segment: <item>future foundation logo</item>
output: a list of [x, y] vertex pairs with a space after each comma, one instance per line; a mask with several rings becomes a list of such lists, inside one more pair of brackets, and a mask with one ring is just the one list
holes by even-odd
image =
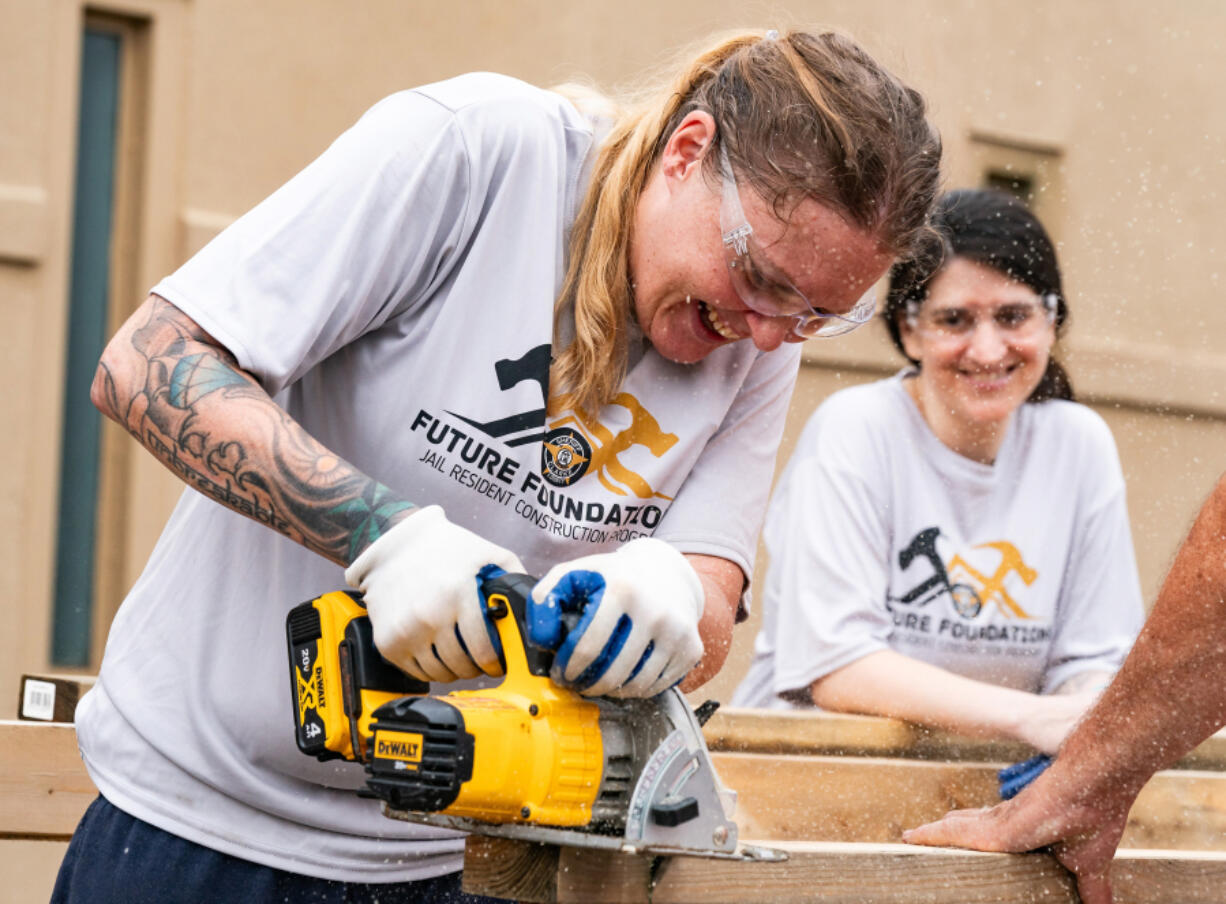
[[[448, 410], [443, 417], [423, 409], [414, 417], [410, 431], [424, 436], [430, 446], [417, 461], [500, 504], [514, 507], [515, 512], [541, 529], [564, 537], [597, 543], [622, 542], [650, 533], [658, 524], [666, 508], [649, 502], [654, 499], [672, 500], [655, 489], [648, 479], [622, 462], [626, 453], [637, 447], [660, 459], [677, 444], [679, 437], [662, 429], [654, 416], [631, 393], [619, 393], [611, 403], [629, 413], [629, 423], [615, 431], [564, 396], [554, 400], [553, 409], [564, 412], [549, 424], [545, 402], [548, 389], [549, 345], [541, 345], [517, 359], [503, 359], [494, 364], [499, 387], [505, 392], [527, 381], [540, 387], [541, 406], [485, 421]], [[613, 495], [626, 498], [624, 502], [594, 502], [578, 500], [563, 492], [591, 473]], [[508, 454], [514, 447], [539, 442], [541, 446], [540, 470], [524, 470], [520, 460]]]
[[[1037, 571], [1026, 564], [1020, 552], [1012, 543], [1001, 541], [979, 544], [944, 561], [936, 549], [941, 533], [938, 527], [929, 527], [920, 531], [899, 554], [898, 561], [903, 571], [927, 562], [929, 574], [899, 596], [887, 595], [887, 602], [896, 628], [919, 634], [950, 638], [960, 641], [981, 641], [1020, 644], [1044, 643], [1051, 638], [1051, 627], [1045, 624], [1025, 624], [1033, 619], [1015, 597], [1010, 585], [1011, 578], [1014, 588], [1030, 587], [1038, 577]], [[990, 607], [1014, 625], [978, 621]], [[972, 558], [981, 563], [994, 558], [996, 567], [980, 570], [970, 563]], [[925, 611], [936, 600], [947, 600], [948, 608]]]

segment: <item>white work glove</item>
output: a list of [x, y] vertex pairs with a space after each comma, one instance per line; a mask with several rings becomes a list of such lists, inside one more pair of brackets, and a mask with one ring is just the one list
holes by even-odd
[[481, 674], [499, 675], [503, 672], [494, 643], [496, 635], [486, 616], [477, 573], [490, 564], [511, 572], [523, 572], [523, 566], [514, 554], [449, 521], [440, 507], [434, 504], [414, 512], [369, 546], [345, 572], [346, 583], [362, 591], [379, 653], [413, 677], [426, 681], [451, 682]]
[[556, 650], [552, 673], [553, 681], [590, 696], [652, 697], [677, 683], [698, 663], [704, 650], [697, 627], [704, 608], [704, 591], [696, 572], [681, 553], [663, 541], [645, 537], [633, 540], [612, 553], [587, 556], [556, 566], [534, 587], [528, 605], [528, 634], [534, 644]]

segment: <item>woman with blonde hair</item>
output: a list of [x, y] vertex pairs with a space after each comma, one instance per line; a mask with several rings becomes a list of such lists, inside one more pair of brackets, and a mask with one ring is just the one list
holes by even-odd
[[[460, 837], [451, 832], [383, 819], [374, 803], [356, 796], [362, 769], [303, 757], [288, 731], [282, 623], [288, 608], [344, 580], [363, 592], [379, 650], [410, 675], [439, 683], [501, 673], [476, 578], [490, 566], [541, 575], [527, 613], [535, 641], [556, 649], [554, 678], [585, 693], [649, 697], [682, 680], [696, 687], [722, 665], [745, 586], [802, 339], [845, 332], [871, 316], [870, 286], [921, 236], [937, 182], [940, 147], [920, 99], [845, 37], [800, 33], [736, 35], [695, 56], [654, 99], [602, 122], [557, 93], [491, 74], [471, 74], [391, 96], [373, 107], [323, 155], [160, 284], [106, 348], [93, 389], [96, 403], [198, 492], [185, 493], [144, 573], [116, 617], [98, 684], [77, 712], [82, 754], [102, 795], [86, 816], [62, 867], [56, 901], [111, 901], [133, 888], [160, 902], [299, 900], [339, 887], [383, 901], [459, 900]], [[560, 615], [581, 616], [568, 633]]]

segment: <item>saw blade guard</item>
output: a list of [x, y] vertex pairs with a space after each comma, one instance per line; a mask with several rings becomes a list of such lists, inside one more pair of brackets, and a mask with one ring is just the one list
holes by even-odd
[[661, 717], [672, 729], [655, 748], [640, 772], [628, 806], [624, 837], [627, 846], [730, 853], [736, 849], [738, 838], [737, 826], [732, 818], [735, 808], [735, 792], [724, 787], [713, 766], [699, 724], [681, 693], [674, 688], [655, 698]]

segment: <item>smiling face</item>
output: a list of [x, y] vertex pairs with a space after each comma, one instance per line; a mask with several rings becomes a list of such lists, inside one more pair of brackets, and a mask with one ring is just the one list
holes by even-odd
[[[673, 133], [638, 201], [630, 253], [635, 313], [643, 333], [662, 356], [680, 363], [696, 363], [718, 347], [747, 338], [766, 352], [786, 341], [802, 341], [792, 334], [793, 318], [764, 316], [751, 310], [738, 295], [725, 257], [720, 225], [721, 190], [704, 176], [703, 159], [712, 146], [716, 126], [708, 113], [697, 111], [687, 116]], [[789, 210], [785, 222], [749, 186], [741, 186], [740, 197], [746, 218], [771, 269], [780, 273], [816, 305], [831, 313], [846, 314], [888, 268], [893, 256], [881, 249], [875, 236], [849, 224], [829, 208], [807, 198]]]
[[1030, 396], [1045, 372], [1055, 339], [1055, 328], [1047, 318], [1034, 330], [1009, 330], [996, 323], [1013, 306], [1038, 305], [1039, 299], [1033, 289], [983, 264], [955, 256], [932, 281], [920, 311], [920, 323], [939, 321], [957, 308], [974, 318], [974, 327], [954, 333], [943, 333], [901, 321], [901, 336], [908, 356], [920, 363], [920, 373], [910, 387], [927, 422], [948, 447], [978, 460], [993, 460], [1011, 414]]

